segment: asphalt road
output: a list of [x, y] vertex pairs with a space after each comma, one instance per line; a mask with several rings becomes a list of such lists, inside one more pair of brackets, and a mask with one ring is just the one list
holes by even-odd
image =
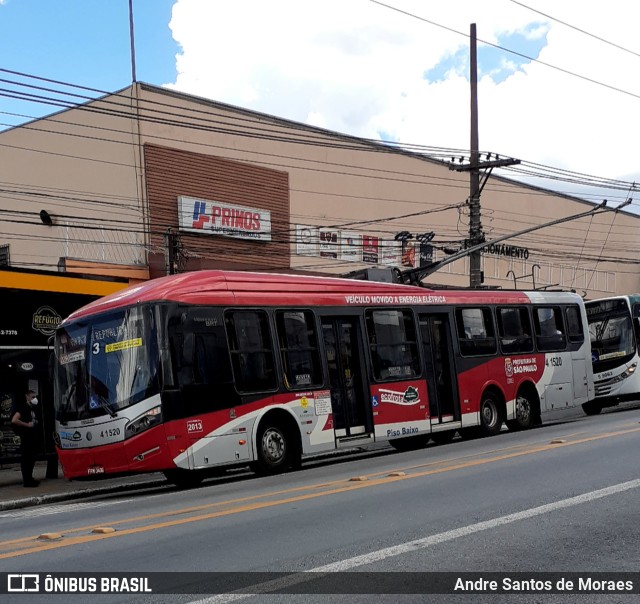
[[[161, 573], [152, 579], [193, 584], [183, 590], [190, 591], [206, 576], [166, 574], [212, 572], [210, 582], [225, 580], [226, 591], [232, 591], [246, 581], [276, 581], [250, 591], [275, 589], [289, 593], [253, 597], [198, 594], [162, 595], [100, 595], [99, 602], [283, 602], [372, 601], [362, 590], [403, 594], [375, 596], [375, 601], [526, 602], [635, 602], [637, 595], [549, 594], [544, 585], [534, 586], [535, 594], [518, 595], [516, 580], [536, 578], [532, 573], [558, 573], [538, 577], [554, 583], [575, 573], [606, 580], [633, 579], [636, 594], [640, 583], [638, 544], [640, 536], [640, 409], [619, 409], [591, 419], [580, 415], [523, 433], [503, 433], [495, 438], [461, 441], [400, 454], [384, 450], [356, 458], [319, 462], [298, 472], [263, 478], [237, 476], [209, 481], [195, 491], [166, 489], [0, 513], [0, 571], [54, 573]], [[473, 579], [485, 577], [507, 582], [510, 595], [472, 595], [459, 589], [459, 595], [420, 595], [444, 585], [447, 593], [457, 577]], [[277, 574], [302, 571], [340, 573], [309, 582], [308, 575], [283, 577]], [[44, 601], [45, 596], [10, 594], [2, 602]], [[318, 594], [331, 590], [359, 592], [348, 596]], [[68, 603], [85, 602], [87, 596], [63, 596]], [[36, 539], [46, 533], [55, 539]], [[351, 572], [377, 574], [354, 576]], [[114, 532], [91, 532], [98, 528]]]

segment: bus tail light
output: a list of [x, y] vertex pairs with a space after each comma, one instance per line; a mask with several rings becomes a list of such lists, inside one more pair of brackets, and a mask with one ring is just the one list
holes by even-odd
[[126, 424], [125, 429], [125, 439], [136, 435], [162, 422], [161, 406], [158, 406], [153, 408]]

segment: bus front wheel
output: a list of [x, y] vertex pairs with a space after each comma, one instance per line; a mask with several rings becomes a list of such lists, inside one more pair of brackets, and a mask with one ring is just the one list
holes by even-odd
[[276, 474], [291, 468], [299, 466], [300, 456], [299, 447], [296, 447], [295, 439], [290, 436], [290, 432], [281, 423], [265, 423], [260, 428], [257, 437], [257, 461], [252, 465], [252, 469], [259, 474]]
[[500, 404], [495, 394], [491, 392], [487, 392], [483, 395], [480, 407], [480, 430], [483, 435], [488, 436], [492, 436], [498, 434], [501, 429], [503, 421], [503, 417]]
[[586, 415], [591, 416], [601, 413], [603, 406], [599, 404], [592, 401], [582, 405], [582, 408]]

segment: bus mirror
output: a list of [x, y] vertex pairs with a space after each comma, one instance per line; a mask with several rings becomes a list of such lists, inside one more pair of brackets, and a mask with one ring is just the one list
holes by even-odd
[[633, 323], [634, 332], [636, 340], [636, 346], [640, 352], [640, 320], [634, 318]]

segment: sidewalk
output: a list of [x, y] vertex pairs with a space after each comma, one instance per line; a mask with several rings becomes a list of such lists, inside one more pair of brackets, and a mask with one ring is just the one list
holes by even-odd
[[168, 485], [167, 481], [162, 474], [158, 473], [90, 481], [68, 481], [63, 476], [62, 469], [59, 467], [58, 478], [52, 479], [45, 478], [47, 466], [46, 462], [37, 462], [34, 471], [34, 478], [40, 481], [39, 487], [29, 488], [23, 487], [19, 464], [3, 465], [0, 471], [0, 511], [22, 508], [42, 504], [60, 502], [103, 494], [114, 493]]

